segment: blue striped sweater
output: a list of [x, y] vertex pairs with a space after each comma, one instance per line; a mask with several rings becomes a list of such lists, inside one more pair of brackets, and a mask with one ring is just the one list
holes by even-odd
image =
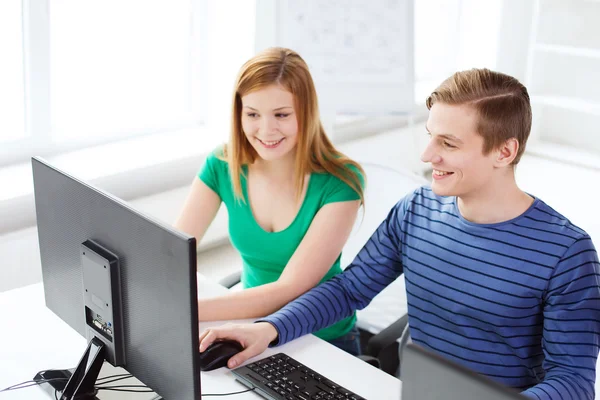
[[278, 331], [278, 345], [318, 330], [352, 314], [355, 309], [362, 309], [382, 290], [404, 272], [406, 284], [410, 332], [413, 341], [504, 384], [521, 390], [532, 399], [594, 399], [595, 371], [600, 339], [600, 267], [597, 254], [589, 236], [538, 198], [523, 215], [509, 221], [487, 225], [471, 223], [460, 215], [454, 197], [438, 197], [428, 187], [422, 187], [398, 202], [344, 273], [313, 289], [262, 321], [270, 322]]

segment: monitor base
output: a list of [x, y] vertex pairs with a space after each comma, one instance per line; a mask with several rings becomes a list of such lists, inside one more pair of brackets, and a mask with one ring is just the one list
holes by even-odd
[[97, 391], [95, 384], [105, 359], [104, 345], [102, 341], [94, 337], [90, 342], [79, 363], [74, 370], [49, 370], [38, 372], [33, 379], [52, 398], [59, 400], [100, 400], [96, 397]]

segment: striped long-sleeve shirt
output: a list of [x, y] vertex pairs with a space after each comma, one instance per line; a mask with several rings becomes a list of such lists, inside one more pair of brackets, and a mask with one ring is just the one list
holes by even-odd
[[408, 195], [395, 206], [344, 273], [313, 289], [262, 321], [270, 322], [278, 331], [278, 345], [329, 325], [368, 305], [372, 298], [404, 272], [406, 284], [410, 332], [413, 341], [506, 385], [523, 390], [532, 399], [594, 399], [595, 371], [600, 339], [600, 267], [596, 251], [589, 236], [538, 198], [522, 216], [505, 222], [487, 225], [471, 223], [461, 216], [454, 198], [437, 196], [426, 186]]

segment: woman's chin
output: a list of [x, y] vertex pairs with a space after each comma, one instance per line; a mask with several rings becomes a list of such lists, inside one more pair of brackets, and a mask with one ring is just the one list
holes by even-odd
[[274, 161], [286, 158], [292, 153], [290, 149], [284, 147], [272, 149], [266, 149], [268, 148], [254, 146], [255, 149], [260, 158], [266, 161]]

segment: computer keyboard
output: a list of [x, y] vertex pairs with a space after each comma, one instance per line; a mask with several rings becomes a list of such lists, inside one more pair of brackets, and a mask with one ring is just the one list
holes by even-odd
[[279, 353], [236, 369], [232, 371], [238, 381], [251, 388], [256, 388], [255, 392], [270, 400], [364, 400], [364, 398], [349, 391], [283, 353]]

